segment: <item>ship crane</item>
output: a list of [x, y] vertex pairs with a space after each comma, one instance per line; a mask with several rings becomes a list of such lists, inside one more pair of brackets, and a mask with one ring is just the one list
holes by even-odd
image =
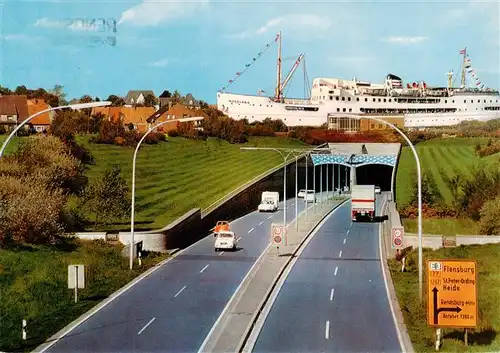
[[281, 85], [280, 89], [280, 93], [282, 94], [287, 84], [288, 84], [294, 73], [299, 66], [304, 56], [304, 54], [300, 54], [290, 71]]

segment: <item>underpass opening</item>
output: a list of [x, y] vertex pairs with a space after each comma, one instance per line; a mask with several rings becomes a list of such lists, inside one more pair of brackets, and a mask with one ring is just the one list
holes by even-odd
[[356, 167], [356, 180], [358, 185], [379, 185], [382, 191], [391, 191], [391, 182], [393, 167], [387, 165], [377, 164], [368, 164], [360, 167]]

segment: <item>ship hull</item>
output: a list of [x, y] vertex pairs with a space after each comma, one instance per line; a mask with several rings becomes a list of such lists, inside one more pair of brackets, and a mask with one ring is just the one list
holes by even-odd
[[[268, 118], [275, 120], [281, 119], [287, 126], [309, 126], [318, 127], [328, 123], [328, 114], [349, 114], [362, 115], [378, 112], [377, 116], [404, 116], [404, 124], [406, 128], [417, 128], [451, 126], [459, 124], [463, 121], [486, 121], [500, 118], [500, 99], [499, 95], [484, 94], [458, 95], [439, 99], [439, 103], [414, 103], [406, 104], [397, 102], [389, 97], [378, 97], [363, 95], [356, 97], [349, 101], [328, 100], [313, 102], [305, 100], [286, 100], [285, 103], [275, 102], [268, 97], [217, 92], [217, 108], [235, 120], [247, 119], [250, 123], [264, 120]], [[380, 114], [380, 111], [395, 112], [394, 114], [388, 113]], [[414, 113], [407, 113], [410, 109]], [[453, 109], [453, 112], [445, 112]]]

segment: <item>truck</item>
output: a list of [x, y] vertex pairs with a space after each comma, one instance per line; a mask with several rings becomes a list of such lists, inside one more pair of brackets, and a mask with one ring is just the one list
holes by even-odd
[[261, 212], [274, 212], [278, 210], [279, 196], [279, 192], [264, 191], [262, 194], [261, 198], [261, 202], [258, 207], [258, 211]]
[[359, 217], [369, 217], [370, 220], [373, 221], [375, 217], [376, 206], [375, 201], [375, 185], [353, 185], [351, 192], [352, 198], [351, 205], [351, 213], [352, 221], [357, 221]]

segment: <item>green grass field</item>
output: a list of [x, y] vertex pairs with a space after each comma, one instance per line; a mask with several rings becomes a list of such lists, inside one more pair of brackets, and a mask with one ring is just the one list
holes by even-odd
[[[193, 208], [200, 208], [204, 209], [244, 183], [282, 163], [283, 159], [276, 151], [241, 151], [239, 147], [306, 147], [301, 141], [278, 137], [252, 137], [247, 144], [229, 144], [228, 142], [211, 138], [205, 142], [176, 137], [155, 145], [142, 144], [138, 153], [136, 169], [136, 228], [141, 229], [161, 228], [181, 216]], [[121, 166], [124, 177], [131, 183], [133, 148], [110, 145], [93, 144], [88, 142], [88, 136], [79, 136], [78, 141], [90, 150], [95, 159], [95, 165], [91, 166], [86, 174], [91, 178], [98, 178], [109, 164], [117, 164]], [[125, 220], [104, 228], [108, 229], [129, 229], [129, 222]], [[17, 141], [13, 140], [6, 152], [12, 152]]]
[[[479, 234], [479, 227], [478, 223], [471, 219], [444, 218], [440, 219], [429, 219], [423, 217], [422, 222], [423, 234], [450, 235], [472, 235]], [[418, 224], [417, 219], [403, 219], [403, 225], [406, 232], [417, 234], [418, 230]]]
[[[487, 142], [489, 138], [447, 138], [427, 141], [416, 145], [423, 173], [427, 172], [431, 177], [431, 181], [439, 192], [444, 202], [448, 204], [452, 203], [452, 194], [448, 186], [447, 181], [455, 175], [459, 174], [465, 177], [470, 175], [473, 166], [477, 166], [481, 163], [491, 164], [496, 162], [499, 166], [500, 155], [496, 154], [488, 157], [480, 158], [474, 153], [474, 147], [479, 142], [483, 147]], [[398, 205], [402, 206], [408, 204], [411, 198], [413, 182], [417, 177], [416, 164], [413, 155], [409, 147], [404, 147], [401, 154], [397, 174], [397, 185], [396, 196]]]
[[[478, 302], [479, 320], [477, 329], [469, 331], [468, 338], [469, 346], [464, 345], [464, 329], [446, 328], [442, 330], [443, 339], [440, 351], [457, 353], [466, 352], [500, 352], [500, 277], [498, 255], [500, 251], [500, 244], [463, 246], [452, 248], [444, 248], [434, 251], [424, 251], [423, 262], [427, 259], [476, 259], [478, 264]], [[401, 272], [401, 264], [393, 259], [389, 259], [389, 265], [396, 292], [410, 338], [415, 352], [433, 352], [433, 329], [427, 325], [426, 311], [427, 307], [426, 294], [424, 294], [424, 304], [420, 303], [418, 296], [418, 262], [417, 251], [413, 250], [407, 257], [407, 268], [409, 272]], [[424, 281], [424, 290], [427, 285]]]
[[[131, 271], [128, 267], [128, 259], [121, 256], [122, 245], [113, 245], [100, 241], [70, 241], [65, 246], [57, 247], [36, 246], [19, 249], [0, 249], [0, 351], [27, 351], [42, 343], [53, 334], [130, 281], [139, 274], [167, 257], [167, 255], [151, 254], [145, 257], [141, 269], [137, 266]], [[68, 264], [84, 264], [86, 268], [86, 289], [79, 289], [79, 302], [74, 304], [74, 291], [67, 289], [67, 268]], [[23, 319], [27, 320], [27, 342], [22, 341], [21, 328]]]

